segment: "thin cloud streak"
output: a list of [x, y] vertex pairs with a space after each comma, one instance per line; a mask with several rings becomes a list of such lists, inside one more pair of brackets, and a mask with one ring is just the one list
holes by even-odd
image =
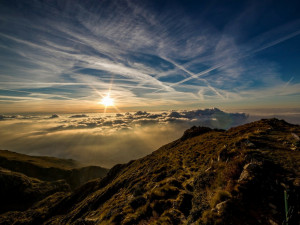
[[[88, 3], [84, 4], [77, 1], [64, 5], [64, 9], [51, 4], [35, 1], [35, 6], [32, 10], [32, 16], [15, 15], [9, 12], [16, 10], [5, 5], [1, 19], [4, 26], [0, 34], [1, 47], [4, 53], [0, 54], [1, 78], [0, 87], [40, 94], [47, 92], [44, 96], [38, 95], [45, 99], [53, 97], [61, 98], [58, 102], [66, 100], [79, 101], [83, 99], [90, 99], [94, 101], [107, 92], [112, 77], [114, 77], [112, 92], [122, 102], [126, 102], [131, 106], [138, 105], [142, 102], [159, 102], [167, 105], [176, 102], [180, 104], [193, 103], [198, 98], [199, 104], [204, 100], [216, 99], [225, 102], [231, 99], [243, 99], [243, 95], [238, 96], [240, 91], [256, 94], [251, 90], [258, 83], [263, 85], [267, 90], [272, 85], [281, 86], [284, 81], [284, 75], [279, 72], [276, 64], [263, 59], [256, 58], [255, 54], [296, 37], [300, 34], [299, 21], [292, 21], [255, 35], [252, 39], [239, 42], [242, 21], [250, 14], [254, 23], [257, 15], [261, 12], [254, 3], [230, 19], [223, 30], [218, 28], [207, 19], [200, 19], [196, 21], [182, 9], [174, 11], [166, 9], [162, 13], [158, 13], [143, 3], [139, 2], [109, 1], [99, 2], [93, 7]], [[284, 32], [289, 34], [277, 39]], [[297, 79], [289, 81], [293, 84], [297, 83]], [[274, 41], [269, 39], [274, 34]], [[20, 97], [26, 92], [19, 92]], [[269, 68], [265, 72], [263, 68]], [[127, 100], [125, 95], [130, 96]]]
[[[173, 87], [179, 84], [181, 84], [193, 79], [196, 79], [206, 74], [223, 67], [224, 66], [228, 66], [228, 64], [225, 64], [217, 65], [201, 72], [196, 74], [193, 73], [182, 66], [174, 62], [173, 60], [162, 57], [164, 59], [185, 72], [191, 76], [169, 86]], [[251, 53], [247, 54], [244, 55], [237, 58], [233, 61], [231, 63], [233, 64], [237, 62], [239, 60], [247, 57], [251, 57], [254, 54], [279, 44], [300, 34], [300, 31], [298, 31], [293, 33], [267, 44], [263, 46], [262, 47], [252, 51]], [[206, 85], [213, 90], [222, 98], [224, 98], [223, 96], [212, 87], [209, 84], [205, 79], [200, 79], [203, 81], [208, 84]], [[158, 90], [159, 91], [163, 89]]]

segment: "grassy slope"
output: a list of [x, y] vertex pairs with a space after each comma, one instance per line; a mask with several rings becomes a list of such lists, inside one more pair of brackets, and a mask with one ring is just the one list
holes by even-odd
[[71, 159], [62, 159], [53, 157], [39, 156], [30, 156], [9, 151], [5, 150], [0, 150], [0, 166], [13, 171], [22, 173], [30, 177], [38, 178], [38, 179], [46, 181], [53, 181], [62, 179], [66, 180], [71, 187], [73, 189], [81, 185], [91, 179], [100, 178], [106, 175], [108, 170], [104, 168], [96, 166], [87, 166], [83, 167], [83, 165], [76, 161]]
[[12, 213], [3, 215], [1, 222], [8, 221], [12, 224], [17, 221], [21, 223], [26, 220], [32, 223], [36, 222], [50, 224], [161, 224], [271, 224], [270, 220], [280, 224], [283, 218], [282, 194], [285, 186], [299, 191], [300, 160], [299, 143], [294, 134], [300, 136], [300, 127], [274, 119], [272, 120], [262, 120], [231, 129], [227, 131], [194, 129], [187, 131], [183, 138], [166, 145], [149, 155], [141, 159], [133, 161], [125, 165], [118, 165], [112, 169], [104, 179], [87, 183], [65, 198], [56, 200], [57, 196], [52, 199], [55, 204], [49, 205], [45, 204], [39, 208], [33, 208], [23, 213]]
[[0, 150], [0, 158], [4, 158], [11, 161], [16, 161], [28, 163], [44, 168], [50, 168], [52, 167], [62, 169], [72, 169], [77, 168], [82, 166], [80, 163], [74, 160], [70, 159], [62, 159], [53, 157], [41, 156], [31, 156], [5, 150]]
[[70, 192], [70, 188], [68, 184], [64, 180], [48, 182], [26, 176], [23, 174], [0, 168], [0, 183], [1, 181], [0, 190], [0, 197], [1, 201], [0, 208], [0, 213], [13, 210], [24, 210], [30, 207], [36, 202], [41, 200], [48, 196], [53, 194], [57, 192]]

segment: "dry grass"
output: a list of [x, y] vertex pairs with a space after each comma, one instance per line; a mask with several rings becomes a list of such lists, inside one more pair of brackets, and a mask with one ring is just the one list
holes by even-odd
[[[113, 168], [111, 173], [98, 184], [97, 189], [91, 193], [87, 193], [85, 198], [77, 200], [76, 192], [66, 200], [65, 205], [66, 210], [57, 216], [56, 221], [64, 221], [71, 224], [77, 219], [97, 215], [97, 224], [185, 224], [189, 223], [210, 224], [233, 224], [243, 224], [243, 218], [251, 225], [257, 224], [258, 219], [263, 224], [267, 224], [269, 217], [278, 222], [283, 214], [279, 212], [274, 217], [267, 204], [271, 201], [275, 204], [279, 211], [281, 202], [282, 192], [279, 182], [286, 182], [285, 177], [293, 178], [299, 177], [300, 155], [298, 150], [291, 150], [292, 144], [297, 144], [292, 141], [291, 132], [300, 135], [300, 127], [288, 124], [278, 120], [262, 120], [254, 123], [247, 124], [227, 131], [195, 129], [201, 135], [196, 135], [192, 132], [187, 132], [188, 136], [166, 145], [149, 155], [126, 165]], [[257, 161], [263, 164], [260, 174], [253, 174], [254, 179], [248, 182], [240, 183], [238, 181], [245, 165]], [[228, 204], [230, 208], [227, 215], [220, 216], [217, 212], [212, 211], [217, 204], [228, 199]]]

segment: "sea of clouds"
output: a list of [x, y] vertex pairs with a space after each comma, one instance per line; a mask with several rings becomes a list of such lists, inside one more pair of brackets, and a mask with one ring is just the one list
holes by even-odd
[[245, 123], [249, 121], [249, 116], [244, 113], [231, 113], [222, 111], [216, 108], [212, 109], [152, 112], [138, 111], [138, 112], [110, 114], [97, 113], [81, 114], [25, 115], [0, 115], [0, 128], [1, 132], [0, 149], [4, 149], [32, 155], [43, 155], [75, 159], [84, 163], [100, 165], [108, 168], [118, 163], [124, 163], [144, 156], [159, 148], [161, 146], [181, 137], [184, 131], [194, 125], [225, 129]]

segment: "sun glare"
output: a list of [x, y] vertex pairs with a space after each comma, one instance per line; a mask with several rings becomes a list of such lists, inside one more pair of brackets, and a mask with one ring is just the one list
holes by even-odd
[[112, 98], [108, 95], [104, 97], [103, 97], [100, 103], [104, 105], [106, 107], [115, 105], [114, 104], [114, 102]]

